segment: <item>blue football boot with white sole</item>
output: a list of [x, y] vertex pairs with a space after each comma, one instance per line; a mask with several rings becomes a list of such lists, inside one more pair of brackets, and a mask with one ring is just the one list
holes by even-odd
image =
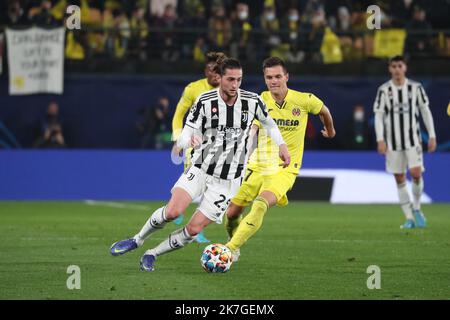
[[414, 220], [411, 219], [407, 219], [404, 224], [399, 227], [402, 229], [411, 229], [415, 228], [415, 225]]
[[154, 271], [154, 266], [156, 259], [156, 258], [154, 255], [150, 254], [144, 254], [141, 259], [140, 262], [140, 267], [141, 271], [150, 272]]
[[207, 239], [204, 234], [204, 231], [202, 231], [196, 236], [195, 241], [198, 243], [208, 243], [211, 241]]
[[423, 213], [419, 210], [414, 210], [413, 213], [415, 218], [416, 226], [419, 228], [425, 228], [426, 226], [426, 219]]
[[116, 256], [122, 255], [133, 250], [137, 248], [138, 246], [135, 239], [133, 238], [129, 238], [131, 239], [127, 239], [119, 241], [115, 243], [111, 246], [110, 251], [111, 255]]
[[184, 217], [183, 213], [182, 215], [181, 213], [177, 218], [173, 220], [173, 223], [177, 225], [181, 225], [183, 221]]

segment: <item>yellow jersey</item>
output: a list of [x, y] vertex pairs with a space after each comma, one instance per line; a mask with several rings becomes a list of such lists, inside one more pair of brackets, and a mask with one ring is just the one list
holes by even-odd
[[[291, 155], [291, 164], [284, 170], [297, 174], [301, 168], [304, 146], [304, 141], [309, 112], [315, 115], [319, 113], [324, 103], [313, 94], [288, 89], [287, 94], [282, 105], [279, 105], [274, 99], [269, 91], [265, 91], [260, 95], [267, 106], [270, 115], [277, 124], [279, 129]], [[248, 168], [254, 171], [260, 172], [265, 175], [269, 175], [277, 173], [281, 168], [282, 161], [279, 158], [279, 148], [270, 138], [265, 130], [260, 124], [255, 122], [259, 126], [258, 141], [257, 147], [252, 154], [248, 164]]]
[[176, 141], [180, 135], [183, 127], [183, 121], [186, 114], [194, 103], [199, 95], [207, 91], [214, 89], [214, 87], [209, 84], [206, 77], [205, 79], [198, 80], [194, 82], [189, 83], [185, 88], [183, 93], [176, 107], [176, 108], [172, 123], [172, 141]]

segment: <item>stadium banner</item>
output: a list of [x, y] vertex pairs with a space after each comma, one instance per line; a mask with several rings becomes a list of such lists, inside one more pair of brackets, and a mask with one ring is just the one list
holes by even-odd
[[374, 43], [374, 51], [373, 56], [377, 58], [388, 58], [392, 57], [396, 55], [402, 55], [403, 53], [406, 36], [406, 30], [402, 29], [389, 29], [387, 30], [378, 30], [375, 32]]
[[24, 30], [18, 30], [6, 29], [7, 48], [8, 52], [9, 80], [9, 95], [19, 95], [39, 93], [48, 93], [63, 94], [64, 48], [65, 28], [60, 28], [48, 30], [36, 27]]
[[3, 58], [4, 39], [4, 34], [2, 33], [0, 33], [0, 75], [2, 74]]

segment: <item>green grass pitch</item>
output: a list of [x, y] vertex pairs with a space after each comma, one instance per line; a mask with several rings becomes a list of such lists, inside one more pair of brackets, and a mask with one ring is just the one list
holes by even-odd
[[[139, 272], [139, 260], [144, 251], [158, 243], [178, 226], [170, 225], [150, 238], [142, 248], [120, 257], [110, 257], [109, 248], [113, 242], [135, 234], [146, 220], [150, 212], [131, 208], [120, 208], [88, 205], [82, 202], [0, 202], [0, 299], [450, 299], [450, 205], [439, 204], [427, 205], [423, 208], [429, 223], [429, 228], [406, 231], [398, 229], [404, 217], [397, 205], [333, 205], [326, 203], [293, 202], [286, 208], [273, 208], [268, 212], [263, 227], [242, 249], [241, 260], [233, 265], [230, 272], [225, 274], [207, 274], [202, 270], [199, 260], [204, 245], [193, 244], [185, 248], [160, 257], [153, 273]], [[81, 271], [81, 290], [69, 290], [66, 286], [68, 265], [78, 265]], [[368, 290], [366, 283], [369, 276], [366, 268], [375, 264], [381, 268], [381, 289]], [[206, 229], [206, 237], [215, 242], [226, 242], [226, 233], [223, 225], [213, 224]], [[159, 202], [126, 202], [127, 205], [147, 206], [153, 210], [160, 206]]]

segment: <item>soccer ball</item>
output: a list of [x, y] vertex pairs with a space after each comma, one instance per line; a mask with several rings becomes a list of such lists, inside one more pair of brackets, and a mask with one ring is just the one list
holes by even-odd
[[230, 250], [224, 244], [211, 244], [206, 247], [203, 252], [200, 259], [202, 267], [206, 272], [215, 273], [224, 273], [230, 270], [232, 262], [232, 254]]

